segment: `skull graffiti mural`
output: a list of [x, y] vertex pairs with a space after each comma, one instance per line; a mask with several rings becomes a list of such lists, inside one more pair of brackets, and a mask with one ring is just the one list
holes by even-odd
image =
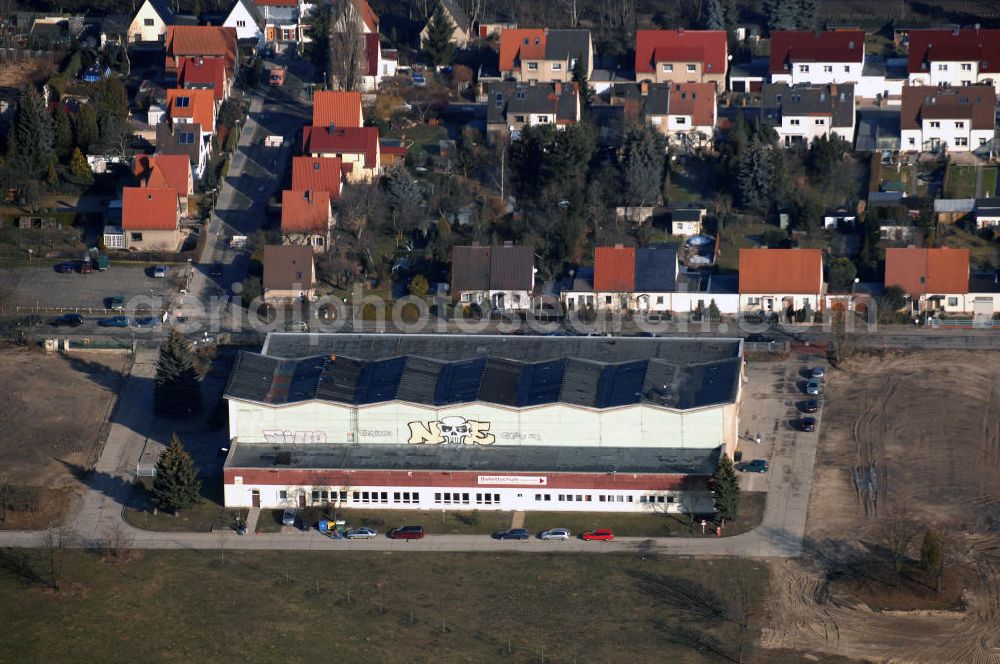
[[440, 426], [441, 434], [445, 439], [447, 444], [451, 444], [460, 445], [464, 443], [466, 437], [470, 432], [470, 427], [467, 420], [463, 417], [457, 416], [451, 416], [440, 419]]

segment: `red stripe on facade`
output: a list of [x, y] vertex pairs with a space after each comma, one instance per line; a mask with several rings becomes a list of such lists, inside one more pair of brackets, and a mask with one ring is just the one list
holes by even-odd
[[[242, 485], [280, 486], [406, 487], [513, 488], [635, 490], [705, 490], [708, 485], [708, 477], [676, 474], [588, 473], [509, 473], [426, 471], [408, 471], [292, 469], [247, 469], [227, 468], [223, 471], [225, 485], [236, 485], [235, 478], [240, 476]], [[497, 476], [514, 475], [546, 478], [546, 484], [478, 484], [478, 477], [484, 475]]]

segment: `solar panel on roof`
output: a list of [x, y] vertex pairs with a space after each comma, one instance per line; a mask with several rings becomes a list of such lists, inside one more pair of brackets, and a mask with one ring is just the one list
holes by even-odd
[[642, 389], [645, 377], [648, 361], [640, 361], [606, 366], [602, 372], [598, 383], [597, 394], [594, 406], [600, 408], [612, 407], [638, 403], [642, 396]]
[[448, 364], [443, 367], [438, 377], [434, 400], [435, 405], [441, 405], [474, 401], [477, 399], [486, 363], [486, 358], [478, 358], [473, 360]]

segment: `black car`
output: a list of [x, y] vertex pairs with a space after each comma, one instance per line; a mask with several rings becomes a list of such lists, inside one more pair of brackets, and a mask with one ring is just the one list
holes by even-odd
[[75, 266], [73, 263], [63, 262], [64, 263], [59, 263], [53, 266], [53, 269], [58, 273], [71, 273], [75, 272]]
[[50, 325], [54, 327], [61, 327], [65, 326], [72, 327], [78, 327], [84, 323], [83, 317], [78, 314], [68, 313], [67, 314], [63, 314], [50, 321]]
[[213, 278], [219, 278], [223, 277], [224, 273], [223, 267], [221, 263], [213, 263], [210, 270], [210, 276]]
[[816, 428], [816, 418], [812, 417], [804, 417], [799, 420], [799, 425], [801, 430], [805, 432], [814, 432]]
[[808, 399], [799, 403], [799, 410], [803, 413], [814, 413], [818, 412], [819, 408], [819, 401], [816, 399]]
[[34, 315], [28, 315], [17, 319], [14, 323], [16, 327], [35, 327], [43, 324], [44, 320], [40, 316]]
[[753, 343], [772, 343], [776, 340], [772, 337], [767, 335], [754, 333], [748, 335], [745, 339], [746, 342]]
[[529, 532], [525, 529], [521, 528], [514, 528], [506, 531], [502, 531], [495, 534], [496, 539], [505, 540], [528, 540], [530, 536]]

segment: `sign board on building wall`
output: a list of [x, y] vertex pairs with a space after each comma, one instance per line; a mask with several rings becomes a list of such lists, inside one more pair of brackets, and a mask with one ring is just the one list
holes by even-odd
[[477, 484], [482, 485], [524, 485], [543, 486], [547, 485], [547, 477], [543, 476], [477, 476]]

